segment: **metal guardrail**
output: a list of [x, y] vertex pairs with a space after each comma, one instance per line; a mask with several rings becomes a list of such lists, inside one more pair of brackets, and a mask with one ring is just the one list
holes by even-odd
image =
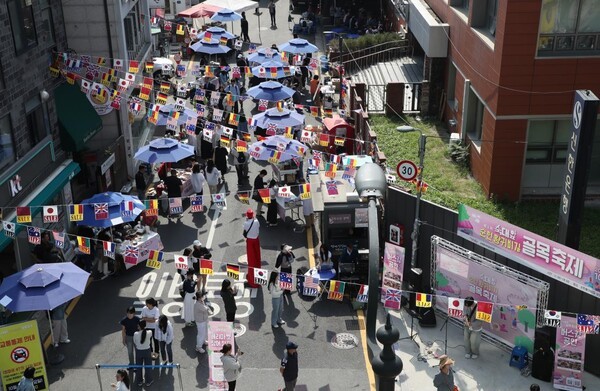
[[171, 369], [176, 368], [178, 373], [178, 377], [181, 391], [184, 391], [181, 374], [180, 363], [175, 364], [155, 365], [133, 365], [125, 364], [121, 365], [115, 364], [96, 364], [95, 366], [96, 368], [100, 391], [104, 390], [103, 389], [102, 384], [102, 380], [100, 374], [100, 369], [121, 369], [125, 368], [130, 369], [154, 369], [158, 368], [163, 369]]
[[[410, 47], [407, 39], [402, 39], [403, 40], [390, 41], [367, 48], [350, 52], [343, 51], [341, 58], [342, 62], [347, 73], [352, 73], [364, 68], [381, 62], [385, 62], [400, 58], [406, 55], [409, 51]], [[339, 54], [338, 56], [337, 62], [339, 62]]]

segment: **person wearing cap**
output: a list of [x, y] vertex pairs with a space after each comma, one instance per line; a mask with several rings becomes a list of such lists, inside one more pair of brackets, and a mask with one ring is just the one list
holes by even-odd
[[196, 281], [194, 281], [194, 270], [188, 270], [186, 274], [186, 278], [182, 283], [184, 294], [185, 294], [183, 306], [182, 317], [186, 323], [185, 326], [192, 326], [194, 321], [194, 300], [196, 289]]
[[454, 362], [451, 358], [445, 355], [440, 356], [440, 361], [439, 368], [440, 372], [436, 374], [433, 380], [433, 384], [437, 391], [459, 391], [458, 387], [454, 383], [454, 377], [453, 373], [452, 366]]
[[246, 220], [243, 226], [243, 233], [246, 240], [246, 249], [248, 269], [247, 285], [252, 288], [257, 288], [261, 286], [255, 283], [254, 278], [254, 268], [261, 268], [261, 253], [259, 236], [260, 230], [260, 223], [255, 217], [253, 209], [248, 209], [246, 213]]
[[238, 351], [234, 356], [232, 346], [231, 344], [224, 344], [220, 352], [224, 354], [220, 358], [223, 365], [223, 371], [225, 380], [228, 382], [228, 391], [235, 391], [236, 386], [236, 382], [238, 378], [241, 371], [241, 365], [239, 361], [239, 355], [244, 354]]
[[[276, 260], [275, 268], [279, 268], [281, 272], [292, 273], [292, 264], [295, 259], [295, 257], [292, 251], [292, 246], [285, 244], [281, 244], [281, 250]], [[288, 295], [292, 293], [288, 290], [284, 290], [284, 293]]]
[[464, 299], [464, 325], [463, 329], [464, 333], [465, 358], [469, 359], [470, 358], [474, 359], [478, 358], [481, 339], [482, 326], [482, 322], [476, 319], [477, 303], [475, 302], [473, 297], [470, 296]]
[[202, 243], [198, 240], [193, 241], [192, 262], [192, 266], [197, 276], [197, 283], [196, 287], [199, 292], [204, 291], [206, 287], [207, 275], [200, 273], [200, 259], [209, 259], [213, 256], [208, 249], [202, 245]]
[[284, 391], [291, 391], [295, 390], [295, 386], [297, 381], [299, 369], [298, 364], [298, 355], [297, 351], [298, 345], [291, 341], [286, 344], [286, 350], [282, 359], [280, 367], [280, 372], [284, 379], [285, 386]]

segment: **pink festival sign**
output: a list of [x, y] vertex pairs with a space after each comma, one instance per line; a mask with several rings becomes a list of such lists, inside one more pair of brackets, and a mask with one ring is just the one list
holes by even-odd
[[577, 318], [563, 315], [556, 336], [556, 344], [555, 363], [553, 375], [553, 382], [554, 388], [569, 391], [578, 391], [582, 390], [582, 376], [584, 369], [584, 359], [585, 353], [586, 335], [578, 330], [578, 325]]
[[466, 239], [528, 267], [587, 293], [600, 298], [600, 260], [525, 230], [462, 204], [459, 208], [457, 234]]
[[209, 321], [208, 324], [208, 345], [207, 349], [209, 361], [209, 390], [227, 390], [227, 383], [224, 377], [222, 364], [220, 359], [222, 355], [220, 351], [225, 343], [230, 343], [235, 351], [234, 331], [232, 322]]

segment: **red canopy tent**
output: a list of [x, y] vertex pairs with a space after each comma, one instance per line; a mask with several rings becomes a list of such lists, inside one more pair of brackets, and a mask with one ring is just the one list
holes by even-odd
[[322, 119], [324, 127], [323, 132], [333, 136], [329, 138], [330, 142], [328, 149], [330, 153], [336, 153], [338, 149], [334, 142], [335, 136], [346, 138], [343, 149], [346, 154], [354, 154], [354, 140], [355, 134], [353, 126], [347, 123], [344, 119], [337, 115], [332, 116], [334, 117]]
[[179, 15], [177, 16], [191, 18], [212, 17], [211, 16], [222, 8], [217, 6], [201, 3], [196, 5], [177, 14]]

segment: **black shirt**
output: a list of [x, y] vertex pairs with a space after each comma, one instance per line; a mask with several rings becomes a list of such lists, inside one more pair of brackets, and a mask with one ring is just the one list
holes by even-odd
[[195, 288], [196, 282], [193, 280], [188, 279], [186, 278], [183, 283], [183, 290], [187, 293], [193, 293], [195, 292]]
[[127, 336], [133, 336], [136, 331], [137, 331], [139, 322], [140, 322], [140, 318], [137, 316], [133, 316], [133, 318], [129, 319], [128, 317], [124, 317], [120, 322], [121, 325], [125, 327], [125, 332]]
[[181, 187], [183, 184], [181, 180], [178, 177], [174, 176], [170, 176], [166, 178], [165, 177], [164, 184], [165, 184], [167, 189], [168, 195], [170, 198], [177, 197], [181, 197]]
[[248, 32], [248, 28], [249, 28], [247, 19], [243, 18], [245, 19], [241, 19], [241, 28], [242, 32]]
[[233, 291], [230, 289], [225, 289], [227, 290], [222, 290], [221, 289], [220, 294], [224, 303], [225, 311], [227, 313], [235, 313], [237, 309], [237, 307]]
[[264, 189], [265, 187], [265, 183], [262, 176], [260, 174], [256, 176], [254, 180], [254, 190], [256, 193], [258, 189]]
[[299, 370], [298, 365], [298, 356], [297, 352], [293, 354], [289, 354], [287, 350], [281, 362], [281, 367], [284, 367], [283, 376], [285, 381], [291, 381], [297, 379]]
[[139, 171], [135, 174], [136, 187], [138, 191], [147, 189], [146, 188], [146, 184], [145, 179], [143, 172]]

